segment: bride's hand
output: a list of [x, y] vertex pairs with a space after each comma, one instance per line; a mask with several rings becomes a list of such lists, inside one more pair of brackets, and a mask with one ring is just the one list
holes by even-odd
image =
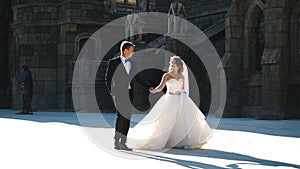
[[155, 89], [152, 87], [150, 87], [149, 90], [149, 92], [154, 93], [155, 93]]

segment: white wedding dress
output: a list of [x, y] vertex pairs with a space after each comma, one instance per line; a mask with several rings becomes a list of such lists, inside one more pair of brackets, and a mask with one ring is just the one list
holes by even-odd
[[146, 116], [134, 127], [130, 129], [127, 137], [128, 139], [128, 145], [135, 149], [140, 149], [157, 150], [159, 149], [176, 147], [189, 149], [192, 148], [200, 148], [204, 144], [205, 144], [212, 134], [212, 130], [204, 119], [206, 118], [186, 93], [182, 92], [181, 91], [183, 80], [169, 79], [166, 84], [167, 88], [167, 93], [162, 96], [157, 102]]

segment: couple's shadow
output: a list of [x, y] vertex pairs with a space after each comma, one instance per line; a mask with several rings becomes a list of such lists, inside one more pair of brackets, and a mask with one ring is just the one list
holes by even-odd
[[251, 156], [239, 154], [237, 153], [206, 149], [204, 150], [188, 150], [176, 149], [172, 149], [164, 153], [167, 155], [165, 157], [163, 153], [157, 153], [150, 151], [136, 151], [126, 152], [126, 153], [150, 159], [173, 163], [187, 168], [209, 168], [225, 169], [225, 167], [221, 167], [213, 164], [205, 163], [205, 161], [199, 161], [185, 160], [178, 158], [167, 157], [170, 155], [174, 155], [202, 157], [208, 158], [216, 160], [218, 159], [223, 160], [236, 161], [238, 162], [231, 163], [226, 165], [226, 168], [239, 169], [239, 165], [256, 165], [268, 167], [268, 166], [273, 167], [285, 167], [300, 168], [300, 165], [291, 164], [287, 163], [268, 160], [256, 158]]

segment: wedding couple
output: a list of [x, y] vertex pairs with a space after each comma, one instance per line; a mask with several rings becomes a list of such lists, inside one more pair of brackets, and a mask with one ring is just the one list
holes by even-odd
[[[129, 138], [129, 144], [135, 149], [157, 150], [169, 147], [170, 148], [175, 147], [188, 149], [199, 148], [211, 137], [212, 131], [207, 123], [203, 114], [188, 96], [189, 89], [188, 72], [186, 65], [180, 57], [174, 56], [170, 58], [169, 71], [163, 75], [161, 82], [156, 88], [150, 87], [149, 83], [140, 75], [133, 77], [137, 70], [135, 63], [130, 59], [134, 53], [134, 44], [128, 41], [123, 41], [120, 46], [121, 56], [116, 57], [109, 60], [105, 78], [106, 84], [113, 99], [117, 112], [115, 127], [114, 145], [116, 150], [124, 150], [131, 151], [132, 149], [127, 146], [127, 138]], [[133, 93], [134, 83], [131, 81], [138, 81], [141, 85], [149, 87], [149, 92], [154, 93], [160, 92], [167, 85], [167, 91], [156, 103], [150, 111], [136, 126], [129, 130], [131, 117], [132, 113], [131, 102], [133, 98]], [[129, 100], [127, 93], [125, 92], [129, 92]]]

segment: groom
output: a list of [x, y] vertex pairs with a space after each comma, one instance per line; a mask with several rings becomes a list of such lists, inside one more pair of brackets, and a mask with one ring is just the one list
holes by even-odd
[[[117, 116], [115, 125], [114, 148], [117, 150], [125, 150], [130, 151], [133, 149], [128, 148], [126, 144], [128, 131], [130, 126], [130, 121], [132, 113], [132, 109], [131, 105], [134, 95], [133, 91], [134, 85], [133, 81], [137, 81], [143, 86], [149, 87], [151, 86], [142, 76], [138, 75], [133, 78], [133, 77], [137, 72], [137, 68], [135, 64], [131, 59], [134, 53], [134, 49], [135, 45], [128, 41], [123, 41], [120, 46], [121, 55], [117, 57], [110, 59], [108, 62], [105, 78], [105, 82], [114, 102], [116, 108]], [[129, 79], [133, 79], [132, 81]]]

